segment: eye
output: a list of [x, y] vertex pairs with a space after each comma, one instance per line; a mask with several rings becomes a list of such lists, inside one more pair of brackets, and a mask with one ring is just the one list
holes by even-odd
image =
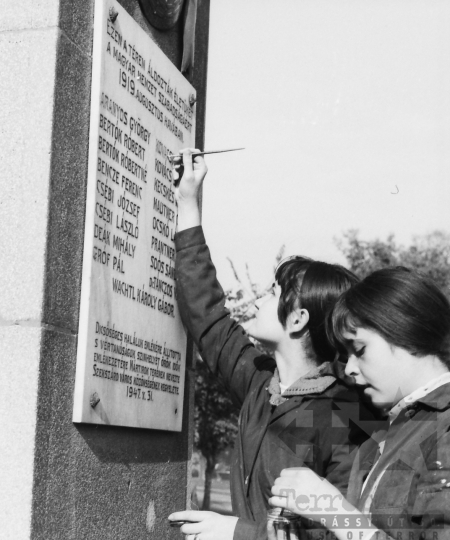
[[354, 354], [357, 358], [361, 358], [363, 355], [366, 347], [364, 346], [358, 349], [354, 349]]

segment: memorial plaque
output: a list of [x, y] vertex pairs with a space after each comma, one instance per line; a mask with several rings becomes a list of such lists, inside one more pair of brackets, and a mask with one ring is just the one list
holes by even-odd
[[79, 422], [181, 431], [185, 366], [186, 338], [177, 307], [174, 274], [175, 251], [173, 242], [177, 217], [169, 158], [181, 148], [195, 146], [195, 115], [190, 104], [190, 96], [195, 90], [138, 24], [113, 0], [96, 0], [95, 11], [89, 161], [82, 286], [73, 421]]

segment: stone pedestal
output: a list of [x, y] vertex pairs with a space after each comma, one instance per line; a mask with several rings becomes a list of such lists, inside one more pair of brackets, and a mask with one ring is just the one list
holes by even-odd
[[[192, 443], [193, 393], [192, 356], [189, 344], [182, 433], [72, 423], [72, 417], [85, 216], [94, 5], [92, 0], [47, 0], [40, 2], [6, 0], [0, 20], [0, 48], [2, 60], [2, 76], [0, 80], [0, 152], [1, 156], [0, 241], [3, 260], [0, 295], [0, 397], [0, 531], [3, 539], [82, 539], [177, 538], [179, 533], [166, 527], [168, 513], [186, 507], [188, 496], [189, 463]], [[198, 7], [195, 68], [191, 81], [197, 92], [197, 146], [203, 147], [209, 12], [209, 0], [199, 0]], [[161, 32], [151, 27], [145, 20], [137, 0], [119, 0], [121, 4], [178, 68], [181, 64], [182, 46], [182, 21], [172, 30]]]

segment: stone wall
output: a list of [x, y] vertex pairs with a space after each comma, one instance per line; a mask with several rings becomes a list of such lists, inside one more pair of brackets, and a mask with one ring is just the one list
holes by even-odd
[[[192, 439], [193, 399], [192, 353], [189, 348], [182, 433], [74, 424], [72, 417], [86, 194], [94, 0], [5, 0], [0, 19], [0, 48], [2, 60], [0, 83], [0, 152], [1, 156], [0, 245], [3, 261], [0, 294], [0, 452], [0, 527], [2, 539], [84, 539], [178, 538], [178, 530], [169, 530], [166, 521], [168, 513], [186, 506]], [[198, 0], [195, 70], [190, 80], [197, 90], [197, 146], [203, 147], [209, 17], [209, 0]], [[146, 23], [137, 0], [120, 0], [121, 4], [146, 31], [176, 66], [180, 68], [182, 49], [182, 24], [167, 32], [160, 32]]]

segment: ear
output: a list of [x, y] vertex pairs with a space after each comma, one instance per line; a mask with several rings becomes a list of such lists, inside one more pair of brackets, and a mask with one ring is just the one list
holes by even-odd
[[302, 331], [307, 325], [309, 321], [309, 313], [307, 309], [295, 309], [288, 317], [286, 325], [287, 328], [290, 333], [298, 333]]

